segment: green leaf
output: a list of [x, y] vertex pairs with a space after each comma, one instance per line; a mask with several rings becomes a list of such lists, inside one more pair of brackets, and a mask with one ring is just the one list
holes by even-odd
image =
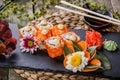
[[82, 50], [79, 45], [75, 42], [73, 42], [73, 44], [75, 51], [82, 51]]
[[65, 44], [64, 47], [64, 54], [67, 55], [73, 53], [71, 49], [69, 49]]
[[89, 65], [84, 68], [99, 68], [103, 70], [105, 70], [102, 66], [90, 65]]
[[49, 1], [51, 5], [54, 4], [54, 0], [51, 0]]
[[93, 55], [95, 50], [96, 50], [97, 46], [92, 46], [88, 48], [88, 51], [90, 54], [91, 57]]
[[33, 17], [28, 17], [28, 20], [31, 21], [35, 18]]
[[97, 55], [94, 57], [98, 59], [102, 62], [102, 64], [106, 71], [107, 70], [111, 69], [111, 66], [109, 60], [105, 57], [107, 56], [105, 56], [101, 53], [97, 51]]
[[43, 53], [48, 53], [46, 49], [45, 49], [41, 51], [45, 52]]
[[45, 2], [45, 8], [49, 8], [50, 3], [49, 5], [48, 1], [46, 4]]
[[57, 57], [58, 60], [63, 61], [64, 60], [64, 56], [61, 56]]
[[48, 0], [42, 0], [43, 4], [44, 3]]

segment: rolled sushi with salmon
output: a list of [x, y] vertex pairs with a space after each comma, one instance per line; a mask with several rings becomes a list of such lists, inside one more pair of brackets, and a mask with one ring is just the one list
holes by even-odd
[[52, 29], [52, 35], [55, 36], [63, 34], [69, 31], [66, 25], [60, 24], [53, 26]]
[[40, 29], [46, 28], [51, 29], [53, 27], [52, 23], [48, 22], [46, 21], [48, 20], [43, 19], [45, 20], [43, 20], [35, 27], [39, 30]]
[[47, 39], [46, 39], [44, 43], [46, 48], [48, 52], [48, 55], [52, 58], [58, 57], [63, 55], [64, 45], [63, 41], [58, 37], [53, 37], [55, 36], [51, 37]]
[[44, 44], [44, 40], [45, 40], [52, 36], [51, 33], [51, 31], [50, 30], [46, 28], [47, 29], [43, 28], [45, 29], [42, 29], [36, 32], [38, 33], [35, 34], [37, 45], [38, 45], [40, 50], [46, 49], [45, 48]]
[[71, 52], [75, 52], [73, 45], [73, 42], [79, 42], [80, 41], [80, 37], [75, 33], [73, 32], [70, 32], [60, 35], [61, 38], [67, 47], [73, 51]]
[[19, 30], [20, 38], [22, 38], [27, 35], [29, 34], [34, 35], [37, 31], [35, 27], [31, 26], [26, 26], [20, 29]]

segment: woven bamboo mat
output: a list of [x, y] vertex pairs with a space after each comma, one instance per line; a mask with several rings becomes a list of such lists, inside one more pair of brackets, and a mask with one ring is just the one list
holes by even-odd
[[[111, 80], [108, 78], [102, 78], [89, 76], [75, 75], [65, 74], [57, 73], [49, 72], [39, 71], [35, 71], [21, 70], [15, 69], [15, 72], [19, 74], [22, 77], [28, 80]], [[44, 16], [40, 17], [40, 18], [30, 22], [26, 25], [30, 26], [34, 26], [39, 23], [42, 19], [45, 19], [50, 22], [54, 24], [62, 23], [68, 25], [68, 26], [73, 28], [76, 29], [82, 29], [86, 30], [90, 28], [85, 24], [83, 20], [83, 16], [78, 15], [73, 13], [63, 12], [55, 12], [57, 13], [48, 14]], [[120, 32], [120, 26], [116, 26], [114, 25], [111, 27], [106, 28], [104, 29], [100, 29], [103, 31], [118, 32]]]

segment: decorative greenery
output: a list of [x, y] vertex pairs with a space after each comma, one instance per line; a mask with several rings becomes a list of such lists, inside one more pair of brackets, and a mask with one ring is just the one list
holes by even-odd
[[[94, 10], [95, 9], [105, 10], [106, 8], [105, 4], [99, 4], [95, 2], [92, 2], [91, 0], [74, 0], [74, 1], [72, 1], [71, 3], [81, 7], [80, 6], [83, 7], [83, 5], [81, 5], [81, 3], [83, 4], [88, 3], [88, 6], [91, 10]], [[113, 13], [113, 17], [120, 20], [120, 13], [117, 11], [112, 12]], [[65, 1], [69, 1], [69, 0], [65, 0]], [[81, 1], [82, 1], [82, 2]], [[81, 2], [81, 3], [80, 2]]]
[[[20, 5], [15, 1], [13, 0], [3, 0], [4, 4], [8, 4], [6, 3], [10, 2], [12, 3], [7, 6], [1, 11], [0, 12], [0, 19], [2, 18], [7, 19], [9, 16], [14, 15], [19, 19], [27, 19], [25, 20], [30, 21], [34, 19], [38, 18], [43, 15], [47, 13], [47, 9], [49, 9], [51, 5], [58, 4], [60, 3], [60, 0], [36, 0], [32, 0], [32, 2], [29, 2], [23, 5], [24, 4]], [[95, 2], [90, 1], [92, 0], [70, 0], [72, 1], [68, 0], [66, 0], [64, 1], [71, 2], [71, 3], [76, 5], [79, 6], [83, 6], [83, 4], [88, 3], [91, 10], [95, 9], [99, 9], [103, 10], [106, 9], [105, 5], [103, 4], [98, 4]], [[38, 8], [40, 9], [36, 12], [36, 10], [34, 10], [33, 15], [32, 15], [27, 12], [24, 11], [32, 5], [33, 7], [34, 8], [39, 1], [43, 2], [42, 3], [42, 6]], [[113, 12], [114, 18], [119, 19], [120, 19], [120, 14], [117, 12]]]
[[75, 51], [82, 51], [82, 50], [79, 45], [75, 42], [73, 42], [74, 46], [73, 44]]
[[42, 2], [44, 5], [40, 7], [38, 12], [34, 12], [32, 17], [28, 12], [25, 12], [25, 9], [29, 8], [31, 5], [36, 6], [36, 3], [41, 0], [32, 0], [32, 2], [27, 3], [24, 5], [20, 5], [16, 2], [14, 0], [14, 2], [11, 0], [3, 0], [4, 4], [8, 4], [6, 3], [11, 2], [11, 4], [5, 7], [0, 13], [0, 18], [7, 18], [12, 14], [16, 15], [18, 19], [19, 18], [26, 18], [28, 20], [32, 20], [36, 18], [38, 18], [46, 13], [48, 11], [46, 11], [50, 6], [51, 5], [58, 3], [59, 3], [60, 0], [42, 0]]
[[120, 13], [118, 11], [114, 11], [116, 12], [113, 12], [113, 17], [120, 20]]
[[107, 70], [111, 69], [111, 65], [110, 62], [101, 52], [97, 51], [97, 55], [94, 57], [98, 59], [102, 62], [102, 64], [105, 70]]
[[64, 54], [67, 55], [72, 53], [72, 50], [70, 49], [65, 45], [64, 46]]
[[[83, 7], [83, 5], [87, 3], [89, 8], [92, 10], [95, 9], [105, 10], [106, 8], [107, 7], [103, 4], [99, 4], [90, 0], [73, 0], [75, 1], [71, 1], [71, 3], [78, 6]], [[68, 1], [70, 0], [66, 0], [64, 1]]]
[[98, 4], [97, 2], [93, 2], [90, 0], [86, 1], [87, 4], [88, 2], [88, 7], [92, 10], [98, 9], [103, 10], [107, 9], [106, 8], [105, 4]]

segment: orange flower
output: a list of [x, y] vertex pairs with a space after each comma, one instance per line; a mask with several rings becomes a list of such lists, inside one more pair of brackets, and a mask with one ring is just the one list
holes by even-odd
[[0, 43], [0, 53], [4, 53], [5, 51], [6, 45], [2, 43]]

